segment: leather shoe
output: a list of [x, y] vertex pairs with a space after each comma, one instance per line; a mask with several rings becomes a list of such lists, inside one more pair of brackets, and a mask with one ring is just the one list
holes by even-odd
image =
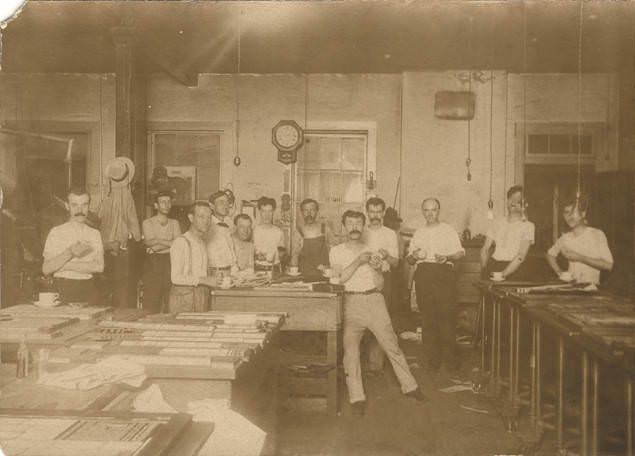
[[358, 401], [351, 403], [351, 406], [353, 415], [357, 416], [361, 416], [365, 415], [366, 405], [366, 401], [362, 400], [363, 401]]
[[415, 390], [405, 393], [405, 396], [412, 398], [418, 401], [419, 402], [423, 403], [428, 401], [428, 398], [424, 395], [419, 387], [418, 386]]

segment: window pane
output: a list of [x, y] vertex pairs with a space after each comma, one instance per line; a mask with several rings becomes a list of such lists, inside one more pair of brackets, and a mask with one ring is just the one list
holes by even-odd
[[350, 169], [363, 171], [364, 167], [365, 151], [365, 138], [343, 138], [342, 143], [342, 169]]
[[550, 135], [550, 148], [549, 153], [553, 155], [554, 154], [568, 154], [572, 153], [570, 139], [570, 135]]
[[527, 154], [548, 154], [548, 135], [529, 135], [528, 137]]

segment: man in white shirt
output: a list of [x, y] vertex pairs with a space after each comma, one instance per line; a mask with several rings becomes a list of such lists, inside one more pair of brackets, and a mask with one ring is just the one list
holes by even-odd
[[90, 199], [89, 195], [84, 189], [72, 188], [68, 195], [65, 204], [70, 216], [69, 221], [52, 229], [49, 233], [46, 240], [43, 253], [44, 260], [42, 270], [44, 275], [53, 275], [55, 287], [64, 303], [83, 302], [92, 305], [99, 305], [98, 292], [93, 275], [104, 271], [104, 251], [100, 232], [88, 226], [87, 221]]
[[230, 211], [230, 205], [228, 196], [225, 192], [220, 190], [210, 195], [209, 200], [212, 211], [211, 221], [207, 236], [208, 274], [215, 277], [218, 274], [229, 274], [232, 266], [235, 266], [236, 261], [232, 247], [231, 234], [231, 230], [227, 221]]
[[383, 262], [377, 255], [373, 255], [368, 246], [362, 240], [362, 233], [365, 223], [364, 213], [349, 210], [343, 214], [342, 221], [347, 238], [345, 242], [331, 248], [328, 261], [345, 288], [343, 334], [344, 356], [343, 361], [350, 401], [354, 414], [364, 415], [366, 400], [363, 387], [360, 360], [360, 341], [366, 329], [372, 332], [389, 358], [404, 394], [420, 401], [426, 400], [410, 371], [408, 364], [400, 347], [389, 317], [381, 291], [382, 281], [381, 271]]
[[579, 283], [591, 283], [596, 285], [600, 283], [600, 270], [611, 271], [614, 261], [605, 234], [600, 230], [587, 225], [586, 220], [588, 205], [588, 199], [584, 194], [577, 198], [572, 198], [565, 201], [563, 213], [566, 222], [572, 230], [563, 234], [549, 250], [547, 254], [547, 259], [551, 267], [561, 278], [564, 271], [557, 262], [558, 255], [562, 255], [569, 263], [568, 270], [573, 280]]
[[[516, 280], [526, 280], [528, 276], [526, 272], [522, 270], [522, 266], [527, 256], [530, 246], [534, 243], [535, 227], [533, 223], [526, 220], [525, 215], [525, 204], [523, 186], [517, 185], [511, 187], [507, 193], [507, 207], [508, 213], [506, 217], [495, 220], [489, 228], [486, 235], [486, 239], [480, 254], [481, 268], [485, 277], [489, 277], [492, 272], [502, 272], [502, 277]], [[490, 251], [494, 247], [493, 253]]]
[[142, 228], [146, 253], [143, 274], [143, 308], [153, 313], [164, 312], [167, 307], [167, 302], [170, 286], [170, 258], [169, 251], [174, 239], [181, 235], [181, 231], [178, 221], [168, 217], [172, 206], [172, 193], [167, 191], [156, 193], [154, 205], [157, 213], [153, 216], [143, 221]]
[[[363, 241], [371, 250], [376, 255], [380, 256], [384, 262], [383, 269], [383, 286], [384, 298], [389, 315], [392, 315], [392, 308], [398, 303], [394, 303], [389, 299], [390, 295], [386, 293], [392, 288], [390, 270], [398, 265], [399, 261], [399, 246], [396, 232], [383, 225], [383, 221], [384, 213], [386, 208], [385, 203], [381, 198], [373, 197], [366, 202], [366, 210], [369, 222], [363, 232], [362, 237]], [[372, 372], [377, 372], [382, 370], [385, 357], [381, 348], [375, 339], [371, 338], [368, 343], [368, 369]]]
[[262, 196], [258, 201], [257, 206], [260, 217], [260, 223], [255, 226], [253, 234], [255, 249], [255, 266], [256, 270], [278, 270], [282, 259], [285, 253], [285, 243], [284, 232], [278, 227], [273, 224], [273, 218], [276, 207], [276, 203], [275, 199]]
[[188, 218], [191, 224], [188, 231], [174, 240], [170, 249], [171, 271], [171, 280], [172, 284], [169, 297], [169, 309], [171, 313], [188, 312], [188, 311], [203, 312], [208, 310], [208, 299], [209, 291], [206, 287], [213, 287], [217, 284], [215, 278], [207, 275], [208, 270], [206, 245], [203, 239], [209, 229], [211, 221], [211, 209], [207, 201], [195, 201], [188, 210]]
[[430, 369], [434, 372], [438, 371], [442, 364], [454, 374], [459, 366], [456, 348], [455, 332], [456, 318], [456, 278], [454, 262], [466, 255], [456, 230], [448, 224], [439, 222], [440, 202], [435, 198], [426, 198], [422, 204], [422, 211], [426, 225], [416, 230], [410, 243], [407, 260], [412, 265], [416, 264], [415, 281], [417, 303], [423, 319], [424, 345]]

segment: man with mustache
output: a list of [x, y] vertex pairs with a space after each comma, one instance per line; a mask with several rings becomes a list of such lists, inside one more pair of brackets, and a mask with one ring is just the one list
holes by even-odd
[[[396, 304], [391, 302], [386, 292], [390, 290], [390, 269], [396, 267], [399, 262], [399, 247], [396, 232], [383, 225], [383, 219], [386, 206], [384, 201], [380, 198], [376, 197], [372, 197], [366, 203], [366, 210], [369, 220], [369, 224], [363, 232], [363, 241], [370, 248], [373, 253], [373, 261], [380, 262], [383, 274], [383, 285], [384, 297], [389, 314], [392, 314], [392, 306]], [[368, 369], [372, 372], [380, 372], [383, 367], [384, 360], [385, 358], [383, 352], [375, 339], [371, 338], [368, 343]]]
[[255, 247], [255, 267], [259, 270], [279, 270], [280, 264], [283, 259], [285, 251], [285, 240], [284, 233], [281, 228], [273, 224], [273, 219], [276, 208], [276, 203], [275, 199], [263, 196], [258, 200], [257, 205], [260, 217], [260, 223], [256, 225], [253, 231], [253, 239]]
[[343, 334], [344, 357], [343, 361], [350, 401], [354, 415], [363, 415], [365, 411], [366, 398], [364, 393], [360, 363], [360, 341], [366, 329], [371, 331], [388, 357], [404, 394], [419, 401], [426, 400], [410, 371], [408, 364], [400, 347], [389, 317], [381, 290], [382, 282], [382, 263], [372, 258], [373, 254], [371, 250], [362, 240], [362, 233], [365, 223], [365, 215], [360, 212], [348, 210], [341, 216], [347, 241], [332, 248], [329, 257], [330, 263], [345, 288]]
[[69, 221], [52, 229], [47, 236], [43, 252], [44, 260], [42, 270], [44, 275], [53, 275], [55, 287], [64, 303], [80, 302], [98, 306], [98, 294], [93, 275], [104, 271], [104, 253], [101, 235], [99, 231], [87, 225], [90, 197], [85, 189], [77, 188], [72, 188], [68, 194], [65, 204], [66, 208], [69, 212]]
[[253, 240], [253, 227], [251, 217], [243, 212], [234, 217], [235, 232], [231, 236], [233, 249], [236, 260], [236, 269], [232, 272], [239, 272], [243, 271], [249, 273], [254, 271], [254, 266], [255, 248]]
[[458, 374], [459, 363], [457, 355], [455, 335], [456, 317], [456, 276], [454, 262], [462, 258], [465, 254], [457, 232], [452, 226], [439, 221], [440, 201], [435, 198], [427, 198], [422, 203], [422, 210], [426, 225], [416, 230], [410, 243], [407, 261], [412, 265], [416, 264], [415, 281], [417, 304], [423, 318], [424, 345], [430, 370], [434, 373], [438, 372], [443, 362], [450, 375]]
[[318, 280], [322, 278], [322, 269], [328, 265], [329, 259], [329, 249], [334, 243], [334, 239], [330, 229], [324, 222], [318, 222], [319, 204], [313, 199], [307, 198], [301, 202], [300, 207], [302, 213], [303, 225], [298, 225], [296, 236], [294, 236], [290, 266], [298, 266], [301, 273], [304, 279], [309, 281], [313, 279]]

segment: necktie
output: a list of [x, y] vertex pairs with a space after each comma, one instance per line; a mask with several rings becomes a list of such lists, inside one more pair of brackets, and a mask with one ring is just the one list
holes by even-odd
[[218, 225], [216, 226], [226, 227], [224, 228], [229, 228], [228, 224], [224, 223], [225, 222], [220, 222], [216, 224]]

